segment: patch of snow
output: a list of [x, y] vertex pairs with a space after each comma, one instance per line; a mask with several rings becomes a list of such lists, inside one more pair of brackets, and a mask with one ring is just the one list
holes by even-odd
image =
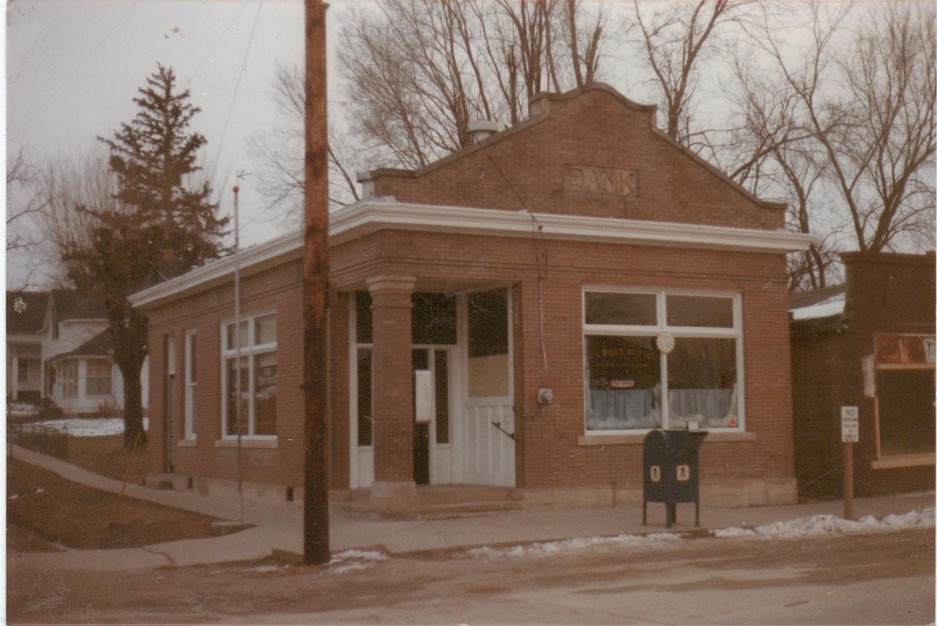
[[375, 562], [387, 559], [387, 555], [376, 551], [367, 551], [351, 549], [337, 554], [333, 556], [329, 563], [330, 570], [335, 573], [341, 573], [349, 571], [363, 570], [373, 566]]
[[680, 540], [680, 536], [673, 533], [653, 533], [646, 535], [623, 535], [607, 537], [576, 538], [549, 542], [543, 542], [499, 548], [483, 547], [469, 550], [468, 555], [475, 557], [509, 557], [540, 556], [599, 546], [610, 546], [631, 545]]
[[838, 294], [822, 301], [811, 305], [798, 308], [792, 310], [793, 320], [817, 319], [842, 314], [845, 306], [845, 294]]
[[[26, 432], [43, 431], [63, 432], [75, 437], [108, 436], [118, 435], [124, 433], [124, 418], [64, 418], [66, 419], [50, 420], [21, 425], [22, 430]], [[144, 417], [144, 430], [148, 429], [148, 419]]]
[[760, 526], [753, 529], [729, 528], [715, 531], [714, 536], [721, 538], [752, 537], [777, 538], [793, 538], [817, 536], [827, 534], [850, 534], [884, 532], [914, 528], [935, 528], [935, 508], [928, 508], [920, 511], [913, 511], [903, 514], [894, 514], [886, 516], [880, 520], [872, 516], [866, 516], [856, 521], [847, 520], [831, 515], [819, 515]]
[[23, 416], [34, 415], [39, 411], [35, 404], [29, 403], [15, 402], [8, 405], [8, 411], [10, 416]]
[[250, 568], [246, 570], [247, 572], [258, 573], [264, 573], [279, 572], [283, 571], [287, 569], [287, 565], [264, 565]]

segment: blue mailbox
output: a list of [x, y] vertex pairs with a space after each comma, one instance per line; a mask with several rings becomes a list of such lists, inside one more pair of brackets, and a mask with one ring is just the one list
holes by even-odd
[[665, 504], [667, 528], [671, 528], [676, 519], [676, 503], [695, 503], [695, 525], [699, 527], [699, 449], [707, 431], [673, 430], [652, 430], [645, 437], [643, 447], [643, 525], [647, 525], [647, 502], [660, 502]]

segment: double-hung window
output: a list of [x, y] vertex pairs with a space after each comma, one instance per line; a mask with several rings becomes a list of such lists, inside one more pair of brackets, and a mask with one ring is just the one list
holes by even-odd
[[89, 358], [86, 363], [86, 393], [89, 395], [110, 395], [112, 391], [111, 380], [111, 363], [109, 359], [99, 358]]
[[185, 336], [184, 353], [184, 421], [185, 439], [196, 439], [197, 427], [197, 336], [196, 331], [188, 331]]
[[710, 429], [743, 429], [741, 301], [739, 294], [650, 290], [623, 290], [603, 288], [586, 288], [583, 295], [584, 334], [585, 431], [596, 433], [639, 431], [655, 428], [683, 428], [689, 426]]
[[230, 438], [238, 435], [262, 438], [276, 436], [277, 406], [277, 363], [276, 314], [267, 314], [242, 319], [238, 328], [235, 322], [224, 323], [222, 335], [223, 358], [223, 389], [224, 397], [223, 436]]
[[61, 397], [65, 399], [73, 399], [78, 397], [78, 386], [79, 364], [77, 359], [68, 359], [61, 362], [58, 366], [59, 383], [61, 391]]

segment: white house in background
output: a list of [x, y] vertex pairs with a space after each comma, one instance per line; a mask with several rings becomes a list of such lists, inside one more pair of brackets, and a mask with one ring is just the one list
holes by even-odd
[[7, 322], [6, 335], [6, 385], [8, 402], [37, 403], [42, 395], [42, 372], [41, 333], [48, 304], [49, 292], [7, 292], [6, 315]]
[[[8, 314], [7, 331], [9, 400], [38, 401], [40, 396], [50, 399], [67, 414], [84, 414], [115, 411], [124, 407], [123, 382], [119, 369], [113, 360], [113, 352], [104, 305], [93, 298], [74, 290], [56, 289], [44, 294], [19, 294], [8, 291]], [[148, 374], [145, 362], [143, 373], [143, 407], [148, 405]], [[23, 371], [23, 385], [19, 384], [19, 372], [16, 376], [17, 386], [11, 386], [10, 380], [15, 368]], [[37, 307], [43, 307], [42, 315], [36, 312]], [[20, 365], [21, 358], [26, 361], [27, 365]]]

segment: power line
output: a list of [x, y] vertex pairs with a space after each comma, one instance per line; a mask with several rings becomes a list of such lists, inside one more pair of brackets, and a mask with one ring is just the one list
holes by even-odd
[[41, 105], [35, 109], [32, 115], [17, 129], [11, 133], [9, 138], [15, 138], [40, 115], [49, 103], [55, 100], [68, 83], [77, 75], [79, 70], [83, 67], [94, 54], [98, 52], [104, 43], [123, 23], [126, 18], [135, 7], [137, 3], [132, 3], [127, 9], [120, 18], [98, 41], [89, 53], [82, 60], [74, 74], [69, 75]]

